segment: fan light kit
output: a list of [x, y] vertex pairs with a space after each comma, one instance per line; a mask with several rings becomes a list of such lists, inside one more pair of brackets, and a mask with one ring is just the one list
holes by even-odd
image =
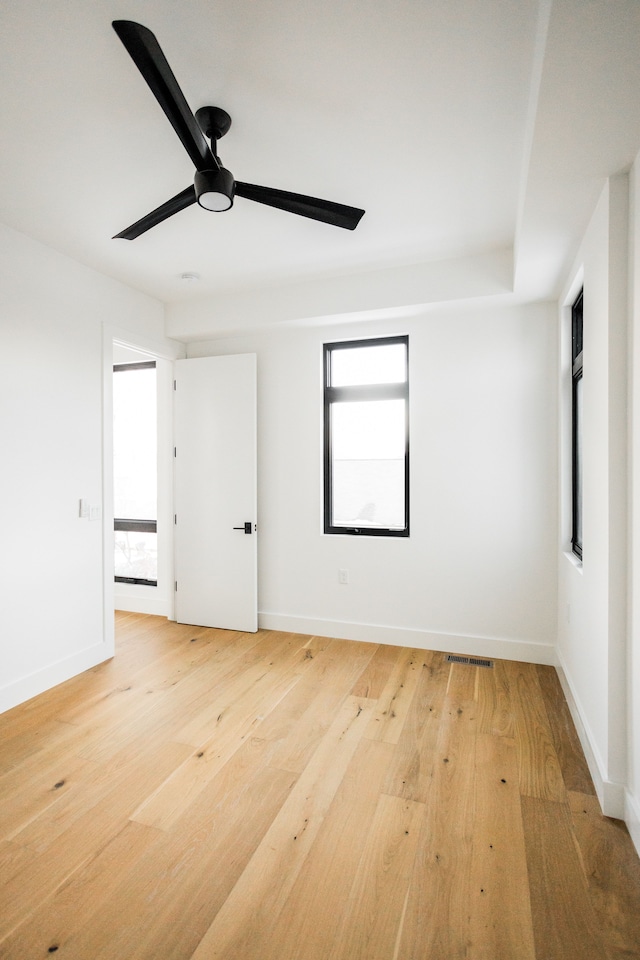
[[220, 162], [217, 151], [217, 141], [229, 131], [232, 122], [229, 114], [219, 107], [205, 106], [192, 113], [154, 34], [146, 27], [132, 21], [118, 20], [111, 24], [172, 125], [196, 168], [193, 184], [115, 236], [132, 240], [181, 210], [197, 202], [204, 209], [217, 212], [229, 210], [238, 196], [289, 212], [354, 231], [365, 210], [316, 198], [239, 181]]

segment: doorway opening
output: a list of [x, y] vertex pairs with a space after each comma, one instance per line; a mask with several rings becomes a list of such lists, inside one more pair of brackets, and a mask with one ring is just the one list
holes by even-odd
[[173, 433], [172, 429], [173, 361], [114, 339], [112, 343], [111, 383], [112, 401], [111, 479], [113, 492], [110, 529], [104, 528], [109, 541], [104, 548], [110, 552], [109, 565], [112, 570], [113, 607], [118, 610], [163, 616], [174, 619], [173, 568]]

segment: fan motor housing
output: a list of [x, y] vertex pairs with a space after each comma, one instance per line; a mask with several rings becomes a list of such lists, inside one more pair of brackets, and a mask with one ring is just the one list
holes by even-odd
[[197, 171], [194, 178], [194, 184], [197, 202], [202, 207], [210, 211], [221, 212], [230, 209], [233, 204], [234, 190], [234, 178], [230, 171], [223, 167], [213, 170]]
[[196, 121], [207, 138], [212, 141], [218, 140], [226, 134], [229, 130], [232, 122], [229, 114], [221, 108], [213, 106], [205, 106], [198, 109], [195, 114]]

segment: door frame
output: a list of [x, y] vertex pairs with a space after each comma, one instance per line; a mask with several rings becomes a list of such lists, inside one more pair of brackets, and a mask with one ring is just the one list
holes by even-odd
[[173, 433], [172, 391], [173, 377], [173, 362], [186, 356], [184, 344], [157, 341], [111, 325], [103, 325], [103, 499], [103, 637], [108, 650], [107, 656], [113, 655], [115, 639], [113, 614], [115, 596], [113, 542], [114, 499], [113, 482], [113, 349], [115, 344], [134, 350], [156, 361], [159, 379], [158, 432], [159, 454], [158, 517], [163, 540], [159, 557], [163, 577], [167, 579], [167, 591], [160, 615], [165, 615], [171, 620], [175, 619], [175, 596], [169, 585], [173, 584], [173, 461], [172, 453]]
[[174, 399], [174, 427], [177, 450], [174, 493], [177, 518], [175, 537], [177, 591], [175, 610], [179, 622], [250, 632], [258, 631], [257, 452], [257, 355], [253, 352], [196, 356], [175, 364], [177, 389]]

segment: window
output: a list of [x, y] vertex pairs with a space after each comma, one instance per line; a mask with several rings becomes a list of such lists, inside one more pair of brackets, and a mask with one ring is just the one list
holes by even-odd
[[582, 289], [572, 306], [572, 452], [572, 534], [571, 538], [572, 552], [582, 560], [582, 475], [583, 471], [582, 446], [583, 398], [583, 292]]
[[156, 404], [156, 365], [154, 361], [146, 362], [114, 365], [113, 392], [114, 423], [113, 432], [114, 464], [114, 502], [115, 580], [121, 582], [157, 586], [157, 427]]
[[409, 536], [409, 429], [408, 336], [393, 337], [333, 343], [324, 345], [324, 532], [328, 534], [345, 534], [379, 536]]

